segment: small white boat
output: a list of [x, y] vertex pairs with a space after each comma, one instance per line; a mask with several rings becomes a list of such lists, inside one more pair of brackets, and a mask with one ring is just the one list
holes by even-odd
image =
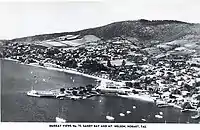
[[57, 98], [65, 97], [67, 95], [64, 93], [58, 93], [60, 94], [56, 95], [56, 99]]
[[115, 118], [111, 116], [106, 116], [106, 119], [110, 121], [113, 121]]
[[163, 115], [163, 112], [159, 112], [160, 115]]
[[136, 106], [133, 106], [133, 109], [136, 109]]
[[55, 96], [52, 92], [48, 91], [42, 91], [30, 90], [32, 91], [28, 91], [27, 94], [28, 96], [39, 97], [55, 97]]
[[58, 117], [56, 117], [56, 122], [61, 123], [65, 123], [67, 121], [65, 119]]
[[160, 115], [155, 115], [156, 118], [162, 119], [164, 117]]
[[83, 99], [82, 98], [81, 96], [80, 96], [66, 96], [69, 98], [73, 100]]
[[62, 97], [58, 98], [61, 100], [64, 100], [64, 98]]
[[27, 93], [28, 96], [39, 97], [40, 97], [40, 96], [37, 91], [33, 90], [29, 91]]
[[198, 114], [194, 116], [191, 116], [192, 119], [199, 119], [200, 118], [200, 114]]
[[82, 99], [87, 99], [87, 97], [85, 96], [83, 96]]
[[46, 82], [46, 79], [41, 80], [44, 82]]
[[118, 114], [123, 117], [124, 116], [126, 115], [123, 113]]
[[130, 111], [126, 111], [127, 114], [130, 114], [132, 112]]
[[141, 120], [146, 122], [146, 119], [141, 119]]
[[167, 101], [160, 100], [159, 99], [155, 101], [157, 106], [164, 106], [167, 105], [165, 106], [169, 105], [165, 102]]

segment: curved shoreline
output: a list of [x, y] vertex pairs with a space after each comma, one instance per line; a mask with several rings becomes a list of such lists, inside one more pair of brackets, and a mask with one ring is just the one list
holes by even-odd
[[[52, 67], [46, 67], [38, 65], [33, 64], [29, 64], [19, 63], [20, 64], [28, 66], [32, 66], [41, 68], [51, 70], [62, 72], [73, 74], [82, 76], [95, 79], [98, 80], [102, 80], [100, 81], [105, 80], [103, 81], [117, 82], [115, 81], [114, 81], [107, 79], [91, 75], [83, 73], [73, 70], [69, 68], [65, 69]], [[3, 58], [3, 60], [5, 60], [19, 62], [18, 60], [7, 58]]]
[[[103, 78], [87, 74], [82, 73], [68, 68], [66, 69], [57, 68], [53, 67], [49, 67], [41, 66], [37, 63], [38, 64], [30, 64], [18, 63], [24, 65], [37, 67], [49, 70], [51, 70], [67, 73], [78, 75], [86, 77], [91, 78], [98, 80], [100, 80], [102, 82], [111, 82], [116, 84], [120, 84], [123, 82], [118, 82]], [[154, 99], [155, 100], [152, 96], [147, 94], [147, 95], [143, 95], [131, 96], [133, 95], [122, 96], [118, 95], [119, 97], [132, 99], [145, 101], [154, 103]], [[174, 104], [166, 103], [166, 105], [171, 105], [175, 108], [183, 109], [182, 108], [182, 107], [173, 103]], [[5, 60], [18, 62], [18, 60], [8, 58], [4, 58], [1, 60]], [[116, 93], [118, 91], [122, 91], [120, 89], [116, 89]], [[106, 90], [107, 89], [103, 87], [99, 87], [101, 88]], [[146, 96], [147, 96], [150, 98], [146, 98]], [[193, 111], [197, 111], [196, 109]]]

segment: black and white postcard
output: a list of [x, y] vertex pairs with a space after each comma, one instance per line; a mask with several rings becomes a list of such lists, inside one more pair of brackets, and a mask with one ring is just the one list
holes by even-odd
[[[89, 123], [88, 127], [94, 123], [99, 123], [101, 124], [92, 127], [100, 127], [109, 123], [106, 127], [124, 127], [128, 128], [135, 127], [148, 127], [148, 124], [173, 124], [196, 125], [200, 123], [200, 19], [200, 2], [197, 0], [167, 0], [163, 1], [155, 0], [99, 0], [93, 1], [36, 1], [0, 2], [0, 49], [1, 81], [1, 124], [10, 122], [19, 123], [52, 123], [52, 127], [57, 124], [64, 123], [71, 125], [68, 123]], [[85, 125], [78, 125], [75, 127], [82, 127]]]

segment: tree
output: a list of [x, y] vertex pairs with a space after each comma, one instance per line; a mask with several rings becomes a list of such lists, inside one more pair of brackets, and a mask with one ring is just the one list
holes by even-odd
[[131, 82], [126, 82], [126, 86], [133, 88], [131, 87], [133, 87], [133, 83]]
[[87, 88], [87, 91], [90, 92], [92, 91], [92, 88]]
[[80, 90], [81, 88], [82, 90], [86, 88], [82, 86], [80, 86]]
[[77, 63], [77, 61], [73, 58], [71, 59], [67, 59], [64, 63], [63, 65], [66, 67], [75, 68], [78, 66]]
[[85, 88], [93, 88], [95, 87], [91, 84], [89, 84], [85, 86], [87, 87]]
[[199, 108], [200, 106], [200, 102], [198, 102], [197, 108]]
[[184, 102], [184, 104], [182, 106], [183, 109], [194, 109], [191, 104], [190, 102]]
[[193, 88], [193, 87], [187, 84], [184, 84], [184, 88], [188, 91], [190, 92]]
[[77, 91], [72, 91], [73, 96], [74, 95], [77, 95]]
[[126, 61], [124, 59], [122, 62], [122, 66], [125, 66], [126, 65]]
[[82, 95], [85, 93], [83, 91], [79, 91], [79, 94]]
[[52, 47], [51, 48], [47, 48], [46, 50], [46, 54], [49, 56], [53, 57], [55, 55], [53, 54], [58, 54], [60, 52], [58, 48]]
[[169, 98], [177, 99], [176, 98], [176, 97], [171, 94], [170, 93]]
[[175, 89], [172, 93], [172, 94], [176, 94], [181, 95], [181, 91], [177, 89]]
[[110, 61], [111, 60], [107, 60], [107, 65], [108, 67], [112, 67], [112, 65]]
[[99, 63], [95, 60], [90, 60], [88, 59], [82, 63], [82, 68], [85, 69], [89, 70], [91, 72], [103, 71], [107, 71], [107, 69], [103, 64]]
[[131, 91], [135, 94], [138, 94], [139, 92], [135, 90], [133, 90]]
[[135, 82], [134, 85], [135, 88], [140, 89], [141, 88], [140, 83], [141, 82]]
[[64, 93], [65, 89], [63, 88], [61, 88], [60, 91], [62, 93]]
[[92, 90], [93, 87], [94, 89], [94, 86], [90, 84], [88, 85], [86, 85], [87, 91], [91, 92]]
[[3, 58], [3, 55], [0, 51], [0, 58]]

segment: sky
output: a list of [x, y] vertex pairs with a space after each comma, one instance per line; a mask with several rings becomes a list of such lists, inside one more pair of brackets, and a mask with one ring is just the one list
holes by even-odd
[[114, 22], [118, 21], [133, 20], [143, 19], [154, 20], [178, 20], [188, 22], [196, 23], [200, 23], [200, 0], [92, 0], [84, 0], [69, 0], [61, 1], [63, 0], [52, 1], [54, 0], [38, 2], [40, 1], [35, 0], [35, 2], [31, 1], [26, 2], [22, 1], [20, 2], [18, 1], [0, 2], [0, 39], [10, 39], [41, 34], [53, 33], [60, 32], [69, 32], [74, 31], [105, 25]]

